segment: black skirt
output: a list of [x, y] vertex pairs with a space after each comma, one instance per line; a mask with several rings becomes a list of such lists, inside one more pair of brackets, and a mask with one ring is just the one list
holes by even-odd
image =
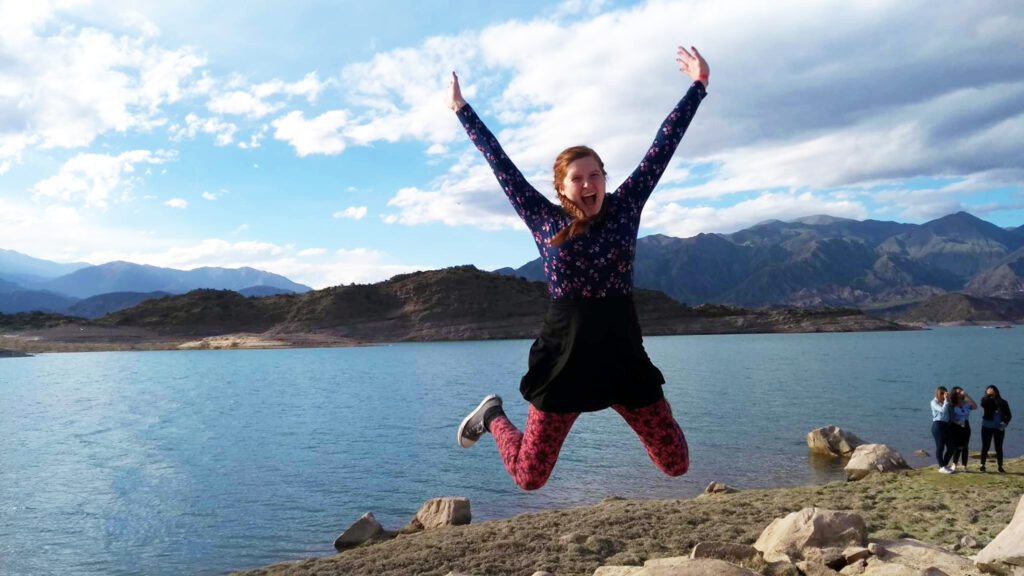
[[643, 347], [642, 336], [632, 295], [605, 298], [572, 300], [551, 300], [541, 333], [530, 348], [528, 373], [521, 380], [520, 390], [524, 398], [541, 411], [559, 413], [596, 411], [618, 404], [634, 409], [650, 405], [663, 397], [662, 386], [664, 378], [659, 369], [652, 364]]

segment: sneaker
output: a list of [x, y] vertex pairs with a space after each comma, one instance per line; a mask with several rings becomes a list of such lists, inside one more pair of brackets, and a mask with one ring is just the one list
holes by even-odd
[[949, 466], [949, 470], [954, 473], [957, 471], [957, 465], [954, 463]]
[[484, 425], [485, 417], [486, 413], [492, 409], [501, 410], [502, 402], [501, 396], [493, 395], [489, 395], [482, 400], [478, 407], [466, 416], [461, 423], [458, 430], [458, 441], [460, 446], [464, 448], [471, 448], [483, 435], [487, 431]]
[[944, 466], [938, 469], [939, 473], [946, 474], [952, 474], [953, 472], [952, 470]]
[[979, 470], [981, 473], [985, 473], [986, 472], [986, 468], [983, 464], [982, 466], [980, 466]]
[[998, 473], [1006, 474], [1004, 473], [1006, 473], [1002, 466], [998, 468]]

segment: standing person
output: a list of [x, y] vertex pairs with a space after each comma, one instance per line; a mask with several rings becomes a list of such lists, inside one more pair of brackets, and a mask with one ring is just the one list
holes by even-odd
[[1002, 398], [997, 387], [993, 385], [988, 387], [981, 401], [983, 411], [982, 418], [982, 447], [980, 472], [986, 472], [985, 465], [990, 445], [995, 440], [995, 450], [998, 466], [998, 472], [1005, 473], [1003, 466], [1003, 445], [1005, 430], [1011, 419], [1011, 412], [1007, 401]]
[[953, 399], [952, 405], [950, 435], [953, 448], [950, 469], [957, 472], [957, 460], [961, 460], [961, 468], [964, 472], [968, 471], [969, 443], [971, 432], [969, 417], [971, 411], [977, 409], [977, 404], [960, 386], [953, 388], [951, 395]]
[[585, 145], [566, 148], [554, 162], [554, 185], [561, 207], [549, 201], [526, 180], [463, 97], [454, 72], [449, 89], [448, 102], [491, 167], [503, 191], [532, 234], [543, 261], [551, 299], [541, 333], [530, 349], [528, 369], [520, 384], [520, 391], [529, 404], [525, 433], [519, 431], [504, 414], [500, 396], [488, 396], [460, 423], [458, 443], [468, 449], [487, 431], [493, 435], [504, 464], [517, 486], [530, 491], [546, 484], [570, 428], [581, 413], [613, 407], [641, 439], [656, 466], [671, 477], [684, 474], [689, 468], [688, 444], [662, 392], [663, 376], [646, 355], [633, 299], [633, 264], [641, 211], [670, 160], [706, 92], [710, 71], [700, 52], [679, 47], [676, 58], [682, 72], [694, 79], [691, 87], [662, 124], [641, 163], [615, 192], [605, 194], [606, 174], [601, 158]]
[[940, 386], [936, 389], [935, 396], [931, 401], [932, 421], [932, 433], [936, 447], [936, 456], [939, 466], [939, 473], [949, 474], [953, 472], [947, 466], [952, 454], [949, 442], [949, 424], [951, 413], [951, 404], [947, 388]]

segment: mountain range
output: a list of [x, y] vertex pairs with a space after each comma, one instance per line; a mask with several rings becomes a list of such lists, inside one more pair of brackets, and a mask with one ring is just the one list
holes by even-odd
[[39, 259], [9, 250], [0, 250], [0, 313], [11, 313], [35, 310], [47, 312], [58, 312], [95, 318], [151, 298], [188, 292], [197, 289], [224, 289], [237, 291], [248, 296], [266, 296], [285, 293], [304, 293], [312, 288], [296, 283], [283, 276], [247, 267], [234, 269], [206, 267], [186, 271], [117, 261], [95, 266], [83, 263], [62, 264]]
[[[687, 304], [718, 303], [749, 307], [776, 305], [806, 307], [833, 306], [876, 307], [922, 300], [937, 294], [960, 291], [977, 296], [1009, 298], [1024, 296], [1024, 227], [1003, 229], [963, 211], [918, 225], [876, 220], [859, 221], [822, 215], [788, 221], [770, 220], [731, 234], [701, 234], [686, 239], [654, 234], [637, 240], [634, 280], [637, 287], [659, 290]], [[542, 264], [539, 258], [516, 269], [506, 268], [497, 271], [534, 280], [544, 280]]]

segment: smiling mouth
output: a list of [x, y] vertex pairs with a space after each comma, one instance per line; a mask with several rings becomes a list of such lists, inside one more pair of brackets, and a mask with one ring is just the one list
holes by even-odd
[[585, 206], [592, 207], [596, 205], [597, 195], [596, 193], [588, 195], [584, 195], [582, 198], [582, 201]]

